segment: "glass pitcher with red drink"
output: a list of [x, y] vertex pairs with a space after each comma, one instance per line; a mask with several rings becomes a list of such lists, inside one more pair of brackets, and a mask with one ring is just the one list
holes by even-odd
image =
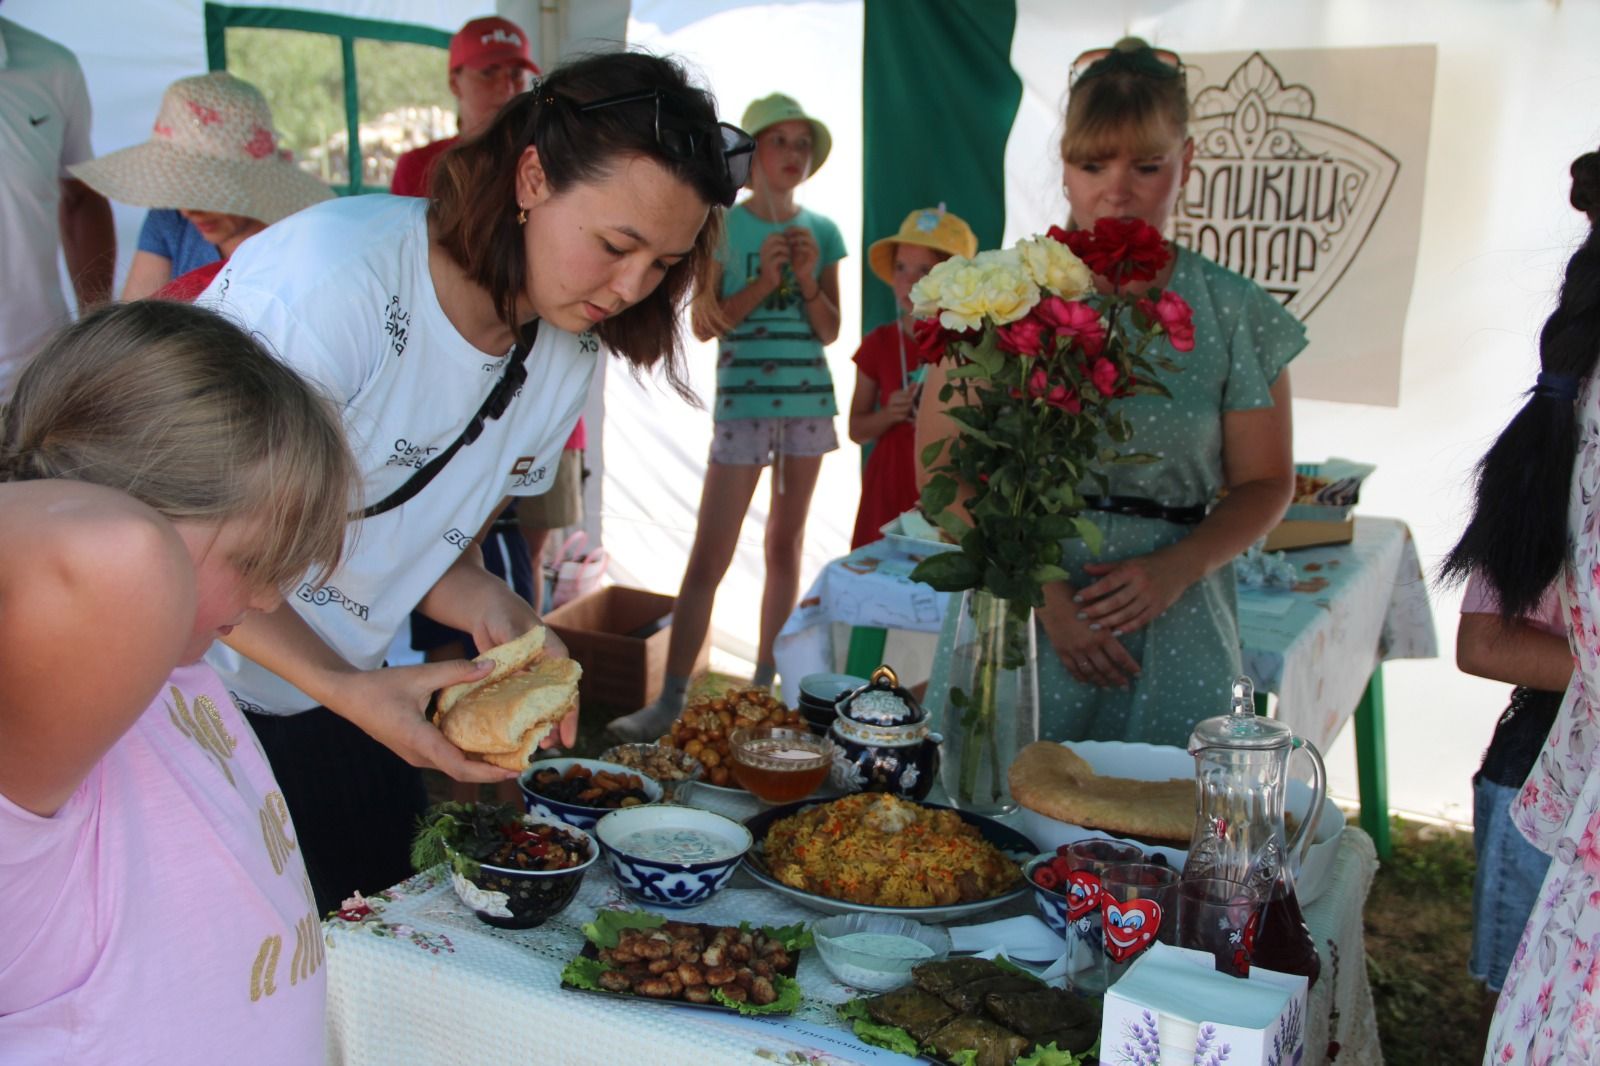
[[[1256, 927], [1251, 961], [1272, 970], [1306, 976], [1313, 985], [1320, 971], [1320, 961], [1296, 897], [1294, 874], [1313, 839], [1326, 792], [1325, 770], [1319, 751], [1281, 722], [1255, 714], [1253, 682], [1242, 676], [1234, 681], [1231, 713], [1201, 721], [1194, 729], [1187, 750], [1196, 758], [1197, 820], [1183, 872], [1184, 879], [1219, 878], [1247, 885], [1258, 893], [1263, 906]], [[1285, 805], [1290, 757], [1297, 750], [1308, 756], [1312, 767], [1312, 802], [1292, 840], [1286, 832]]]

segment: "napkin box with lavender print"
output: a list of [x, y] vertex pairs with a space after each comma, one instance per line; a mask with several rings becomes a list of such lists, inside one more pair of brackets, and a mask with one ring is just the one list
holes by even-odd
[[1212, 954], [1156, 943], [1106, 992], [1100, 1046], [1101, 1061], [1139, 1066], [1164, 1066], [1168, 1063], [1202, 1066], [1299, 1066], [1304, 1056], [1304, 1023], [1308, 985], [1306, 979], [1253, 966], [1247, 979], [1216, 972]]

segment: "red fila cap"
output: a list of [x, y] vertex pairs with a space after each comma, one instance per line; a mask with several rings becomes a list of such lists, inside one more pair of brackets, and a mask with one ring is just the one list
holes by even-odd
[[449, 49], [449, 68], [453, 70], [463, 67], [478, 69], [496, 64], [512, 63], [521, 66], [536, 75], [542, 72], [532, 59], [528, 37], [520, 27], [507, 19], [492, 16], [470, 20], [452, 37]]

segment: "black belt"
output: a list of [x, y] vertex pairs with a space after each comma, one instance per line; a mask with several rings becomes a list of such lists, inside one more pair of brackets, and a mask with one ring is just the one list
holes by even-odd
[[1205, 505], [1177, 506], [1168, 506], [1146, 498], [1122, 496], [1090, 496], [1085, 498], [1085, 505], [1092, 510], [1160, 520], [1179, 525], [1196, 525], [1206, 517], [1207, 511]]

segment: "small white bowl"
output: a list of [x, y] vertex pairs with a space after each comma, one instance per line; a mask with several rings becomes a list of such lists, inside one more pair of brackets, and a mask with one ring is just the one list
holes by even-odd
[[[827, 969], [842, 983], [864, 990], [882, 992], [898, 988], [908, 980], [913, 966], [944, 959], [951, 949], [951, 938], [945, 930], [909, 919], [866, 913], [836, 915], [814, 924], [811, 929], [818, 953]], [[839, 941], [855, 932], [900, 938], [927, 950], [925, 954], [913, 954], [914, 950], [879, 952]]]

